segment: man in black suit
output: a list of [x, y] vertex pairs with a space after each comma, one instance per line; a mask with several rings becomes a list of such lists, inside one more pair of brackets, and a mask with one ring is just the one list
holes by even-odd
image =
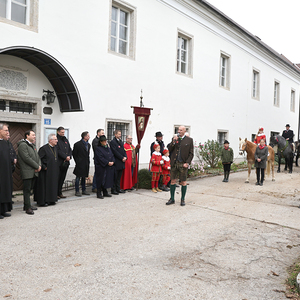
[[295, 151], [295, 145], [293, 139], [294, 135], [293, 130], [290, 130], [290, 125], [288, 124], [286, 124], [286, 130], [283, 131], [282, 136], [290, 143], [288, 144], [292, 144], [293, 150], [294, 153]]
[[163, 134], [159, 131], [160, 132], [156, 132], [155, 137], [156, 137], [156, 141], [151, 144], [150, 149], [150, 156], [151, 158], [153, 151], [154, 153], [154, 149], [153, 147], [155, 143], [158, 143], [160, 146], [160, 151], [163, 156], [163, 151], [165, 148], [165, 146], [163, 140]]
[[79, 191], [79, 182], [81, 179], [82, 195], [90, 195], [90, 194], [86, 192], [86, 184], [85, 186], [86, 176], [87, 178], [89, 173], [90, 157], [90, 150], [91, 146], [88, 142], [90, 138], [89, 132], [86, 131], [81, 134], [82, 139], [76, 143], [74, 144], [73, 151], [73, 156], [76, 164], [73, 172], [76, 176], [75, 185], [75, 196], [79, 196], [80, 197], [81, 195]]
[[62, 198], [66, 198], [67, 197], [62, 194], [62, 187], [65, 180], [68, 169], [70, 164], [70, 160], [72, 159], [72, 150], [70, 144], [68, 140], [65, 136], [65, 131], [64, 127], [61, 126], [57, 128], [57, 137], [58, 141], [57, 145], [58, 165], [59, 169], [58, 182], [58, 188], [57, 195], [58, 199]]
[[[92, 142], [92, 146], [94, 154], [94, 158], [95, 157], [96, 149], [99, 145], [100, 136], [103, 136], [104, 134], [104, 130], [102, 129], [98, 129], [96, 133], [97, 134], [95, 138], [94, 138]], [[93, 179], [92, 188], [92, 192], [97, 192], [96, 181], [96, 170], [95, 170]]]
[[127, 156], [124, 147], [124, 145], [121, 139], [121, 131], [119, 130], [115, 130], [114, 133], [115, 137], [111, 140], [110, 145], [110, 146], [115, 158], [115, 178], [113, 188], [112, 187], [111, 193], [117, 195], [120, 193], [125, 193], [125, 191], [120, 189], [120, 182], [122, 175], [123, 171], [125, 168], [125, 161], [127, 160]]

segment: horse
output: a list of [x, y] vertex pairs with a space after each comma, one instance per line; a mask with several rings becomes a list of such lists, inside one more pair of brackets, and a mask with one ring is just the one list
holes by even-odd
[[[246, 150], [247, 155], [248, 167], [248, 177], [245, 182], [249, 184], [250, 178], [251, 168], [252, 166], [255, 162], [255, 158], [254, 156], [257, 145], [246, 138], [244, 139], [239, 138], [239, 146], [240, 154], [244, 153]], [[274, 150], [271, 146], [267, 146], [268, 148], [269, 154], [267, 160], [267, 174], [269, 177], [271, 166], [272, 168], [272, 181], [275, 181], [274, 168], [275, 158], [275, 154]]]
[[278, 145], [278, 152], [277, 150], [278, 158], [278, 168], [277, 172], [279, 173], [280, 171], [280, 167], [281, 159], [282, 155], [285, 159], [285, 169], [283, 170], [287, 170], [287, 165], [289, 168], [289, 173], [292, 173], [293, 163], [294, 154], [293, 152], [292, 145], [290, 145], [288, 141], [283, 137], [279, 135], [275, 135], [277, 136], [272, 136], [270, 139], [270, 144], [273, 148], [276, 145]]
[[299, 164], [298, 166], [298, 161], [300, 154], [300, 141], [296, 141], [295, 144], [296, 152], [296, 156], [295, 163], [298, 168]]

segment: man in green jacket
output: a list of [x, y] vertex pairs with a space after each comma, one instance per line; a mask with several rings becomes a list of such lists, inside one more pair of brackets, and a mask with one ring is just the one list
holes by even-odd
[[30, 130], [25, 132], [25, 138], [18, 142], [18, 161], [20, 166], [23, 183], [23, 191], [24, 205], [23, 210], [28, 214], [32, 215], [35, 213], [32, 211], [38, 209], [31, 206], [30, 198], [30, 194], [31, 190], [34, 186], [36, 178], [38, 177], [38, 173], [41, 169], [41, 163], [40, 158], [37, 152], [35, 144], [36, 138], [34, 131]]

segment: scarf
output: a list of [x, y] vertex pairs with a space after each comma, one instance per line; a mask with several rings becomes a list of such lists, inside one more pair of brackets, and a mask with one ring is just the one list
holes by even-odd
[[259, 145], [259, 149], [262, 149], [260, 150], [264, 149], [265, 145], [263, 146]]

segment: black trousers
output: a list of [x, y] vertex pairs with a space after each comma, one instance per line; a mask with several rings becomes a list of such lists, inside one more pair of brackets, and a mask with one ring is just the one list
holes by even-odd
[[64, 164], [62, 164], [59, 168], [59, 172], [58, 187], [58, 191], [57, 195], [59, 196], [62, 195], [62, 187], [66, 177], [66, 175], [69, 167], [69, 163], [68, 165]]
[[265, 169], [261, 168], [256, 168], [257, 176], [257, 182], [263, 182], [264, 180], [264, 173]]
[[114, 180], [115, 178], [114, 184], [112, 190], [117, 191], [117, 192], [120, 191], [120, 181], [122, 176], [123, 170], [123, 169], [119, 170], [115, 170], [115, 176]]
[[227, 171], [230, 172], [231, 167], [231, 163], [227, 163], [229, 164], [223, 164], [224, 173], [225, 172]]

